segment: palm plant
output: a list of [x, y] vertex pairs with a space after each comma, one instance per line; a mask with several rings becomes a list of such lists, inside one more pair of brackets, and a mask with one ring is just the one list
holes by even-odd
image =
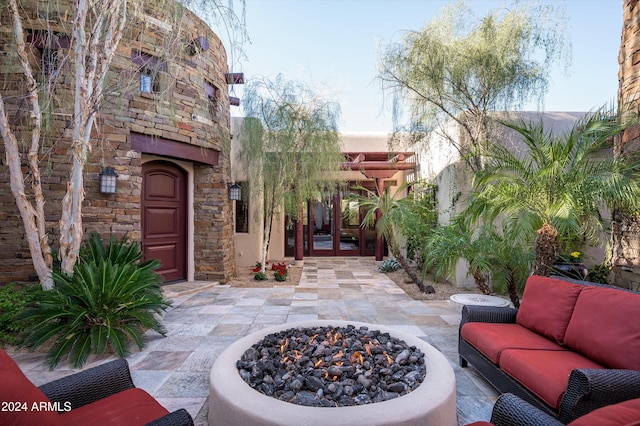
[[424, 271], [433, 270], [435, 280], [454, 277], [457, 262], [461, 259], [465, 259], [469, 264], [469, 272], [472, 276], [477, 287], [483, 294], [490, 294], [491, 290], [487, 282], [487, 276], [491, 269], [491, 254], [495, 252], [498, 243], [489, 226], [475, 230], [468, 226], [458, 218], [449, 224], [438, 228], [431, 234], [423, 250], [425, 258]]
[[51, 370], [57, 365], [65, 354], [69, 354], [69, 362], [80, 368], [86, 361], [90, 353], [101, 354], [110, 348], [119, 357], [127, 356], [132, 341], [141, 349], [146, 345], [142, 335], [149, 328], [163, 335], [167, 333], [157, 316], [171, 304], [163, 298], [160, 288], [160, 277], [154, 272], [159, 266], [159, 262], [155, 260], [140, 262], [141, 256], [139, 245], [126, 240], [118, 242], [112, 239], [110, 247], [106, 247], [92, 237], [74, 268], [74, 273], [70, 276], [60, 271], [53, 271], [54, 288], [46, 293], [31, 307], [25, 310], [21, 316], [34, 324], [27, 330], [22, 344], [31, 349], [48, 342], [53, 342], [47, 355]]
[[413, 282], [425, 293], [436, 293], [432, 285], [425, 285], [413, 268], [409, 264], [403, 253], [405, 238], [402, 233], [400, 224], [404, 222], [409, 212], [408, 201], [399, 196], [407, 186], [406, 182], [395, 190], [393, 196], [387, 187], [380, 195], [359, 185], [352, 188], [361, 191], [367, 195], [355, 195], [351, 198], [356, 202], [357, 207], [364, 209], [366, 213], [362, 221], [362, 227], [375, 228], [378, 235], [386, 240], [392, 254], [396, 259]]
[[520, 305], [520, 296], [523, 291], [533, 263], [533, 255], [532, 248], [524, 242], [519, 240], [518, 235], [512, 235], [512, 229], [504, 226], [501, 234], [496, 234], [497, 243], [494, 247], [495, 250], [490, 253], [492, 268], [491, 273], [493, 289], [498, 293], [507, 293], [511, 301], [517, 309]]
[[472, 201], [463, 214], [472, 222], [483, 217], [491, 222], [499, 216], [516, 232], [531, 238], [535, 235], [535, 251], [534, 274], [549, 275], [553, 264], [559, 252], [560, 241], [580, 236], [593, 240], [606, 223], [600, 212], [600, 208], [617, 206], [636, 211], [640, 208], [640, 162], [629, 157], [615, 157], [603, 150], [611, 146], [611, 140], [632, 123], [608, 111], [601, 109], [587, 116], [576, 124], [571, 131], [559, 137], [554, 137], [540, 125], [499, 121], [504, 125], [521, 135], [528, 151], [520, 156], [500, 144], [488, 144], [483, 154], [487, 165], [476, 173]]
[[79, 252], [79, 260], [84, 263], [88, 263], [92, 262], [97, 263], [101, 260], [109, 260], [115, 264], [136, 263], [143, 257], [139, 245], [131, 241], [126, 235], [119, 240], [113, 235], [110, 235], [109, 244], [105, 244], [99, 234], [94, 232], [90, 234], [85, 243], [81, 248]]

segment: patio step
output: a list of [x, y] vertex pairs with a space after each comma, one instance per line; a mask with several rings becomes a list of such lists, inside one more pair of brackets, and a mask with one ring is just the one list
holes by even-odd
[[166, 298], [170, 299], [192, 294], [220, 285], [219, 281], [190, 281], [186, 282], [182, 282], [163, 285], [161, 289], [163, 293]]

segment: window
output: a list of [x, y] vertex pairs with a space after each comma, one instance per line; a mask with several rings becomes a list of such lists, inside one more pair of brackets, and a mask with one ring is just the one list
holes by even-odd
[[57, 72], [59, 63], [58, 59], [58, 55], [59, 51], [57, 49], [45, 48], [38, 49], [40, 53], [41, 69], [44, 75], [53, 76]]
[[[248, 222], [249, 224], [249, 208], [248, 195], [246, 190], [242, 190], [242, 199], [235, 201], [235, 233], [248, 233], [249, 231]], [[246, 183], [239, 183], [244, 188], [248, 188], [248, 184], [247, 186]]]
[[220, 120], [221, 115], [219, 99], [220, 89], [209, 82], [205, 81], [204, 84], [204, 88], [208, 99], [208, 103], [209, 111], [212, 121], [217, 122]]
[[157, 93], [161, 91], [160, 78], [160, 72], [167, 72], [167, 64], [158, 58], [143, 52], [133, 50], [131, 53], [131, 59], [133, 63], [139, 67], [139, 84], [141, 93]]
[[70, 37], [61, 33], [42, 30], [27, 30], [26, 36], [27, 42], [33, 46], [39, 54], [39, 63], [40, 69], [45, 76], [51, 76], [55, 77], [59, 71], [60, 61], [60, 50], [70, 48]]
[[154, 77], [153, 73], [150, 69], [146, 68], [142, 68], [140, 71], [140, 91], [144, 93], [153, 93], [158, 90], [154, 90]]

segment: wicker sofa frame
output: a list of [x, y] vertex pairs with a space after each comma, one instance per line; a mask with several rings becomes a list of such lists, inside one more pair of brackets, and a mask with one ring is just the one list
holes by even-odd
[[494, 405], [491, 416], [491, 424], [495, 426], [511, 426], [515, 425], [526, 426], [562, 426], [563, 424], [557, 419], [542, 411], [511, 393], [507, 393], [500, 396]]
[[[460, 366], [464, 368], [470, 364], [495, 388], [501, 393], [511, 393], [565, 424], [597, 408], [635, 398], [640, 398], [640, 371], [634, 370], [608, 369], [576, 369], [571, 372], [567, 388], [557, 412], [525, 387], [506, 373], [480, 352], [462, 338], [459, 331], [458, 349]], [[468, 322], [511, 323], [516, 323], [517, 309], [505, 307], [492, 307], [472, 305], [465, 305], [462, 310], [460, 329]], [[586, 285], [594, 284], [575, 280], [568, 281]], [[628, 291], [617, 287], [604, 286], [622, 291]]]
[[[56, 380], [38, 387], [52, 402], [70, 402], [72, 407], [76, 408], [86, 405], [115, 394], [135, 387], [132, 380], [128, 364], [125, 359], [118, 359]], [[184, 409], [180, 409], [147, 424], [155, 426], [193, 426], [193, 420], [189, 413]]]
[[[497, 400], [492, 410], [490, 424], [494, 426], [563, 426], [563, 423], [511, 393], [507, 393], [500, 396]], [[593, 418], [587, 421], [596, 424], [597, 420]], [[604, 414], [600, 413], [600, 417]], [[585, 419], [582, 419], [584, 424]]]

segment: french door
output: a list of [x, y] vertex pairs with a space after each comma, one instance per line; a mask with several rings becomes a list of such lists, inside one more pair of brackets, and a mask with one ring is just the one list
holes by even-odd
[[309, 242], [304, 245], [309, 247], [309, 255], [314, 256], [370, 256], [375, 254], [375, 248], [376, 232], [371, 229], [364, 229], [361, 225], [366, 212], [357, 206], [357, 203], [349, 198], [355, 191], [349, 190], [340, 191], [335, 195], [326, 195], [322, 199], [309, 201], [307, 211], [305, 239]]

